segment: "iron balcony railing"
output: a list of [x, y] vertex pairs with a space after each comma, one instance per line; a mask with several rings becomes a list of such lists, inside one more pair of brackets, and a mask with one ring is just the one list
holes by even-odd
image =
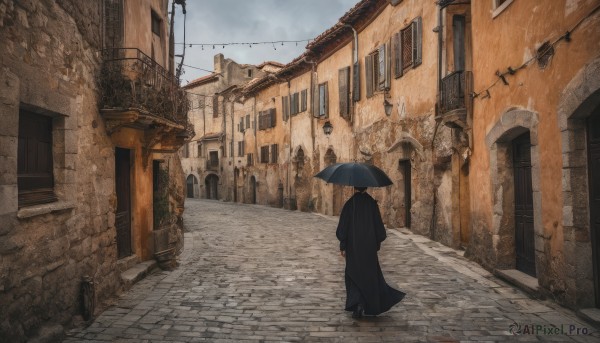
[[472, 88], [472, 72], [468, 71], [456, 71], [443, 78], [441, 84], [441, 108], [442, 114], [458, 109], [469, 109], [470, 105]]
[[137, 48], [112, 48], [102, 50], [103, 66], [100, 78], [100, 84], [102, 93], [101, 108], [108, 109], [121, 108], [125, 109], [132, 108], [143, 110], [155, 116], [163, 118], [188, 127], [187, 112], [189, 107], [186, 93], [179, 85], [175, 77], [150, 57]]
[[217, 171], [219, 167], [219, 161], [215, 161], [207, 160], [206, 163], [206, 170]]

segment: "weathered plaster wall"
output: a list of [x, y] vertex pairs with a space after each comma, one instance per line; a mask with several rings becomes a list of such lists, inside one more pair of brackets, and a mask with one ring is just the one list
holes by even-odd
[[[168, 56], [169, 36], [168, 29], [169, 21], [167, 5], [168, 0], [124, 0], [124, 13], [125, 22], [123, 47], [128, 48], [137, 48], [160, 64], [163, 68], [168, 69]], [[153, 11], [161, 18], [160, 29], [160, 37], [151, 31], [151, 11]]]
[[[100, 18], [98, 2], [60, 1], [54, 2], [1, 0], [0, 5], [0, 89], [0, 162], [2, 174], [0, 180], [0, 289], [0, 337], [11, 342], [25, 341], [38, 335], [41, 328], [55, 338], [60, 337], [63, 325], [68, 325], [73, 317], [81, 314], [80, 284], [83, 275], [94, 277], [97, 299], [102, 300], [117, 290], [120, 282], [117, 274], [114, 220], [114, 154], [97, 109], [97, 92], [94, 81], [100, 64], [97, 52], [99, 48], [99, 23], [89, 19]], [[17, 209], [17, 145], [19, 109], [24, 103], [53, 117], [55, 189], [59, 202]]]
[[[534, 206], [541, 210], [536, 211], [536, 264], [540, 286], [560, 301], [570, 303], [574, 300], [565, 300], [564, 295], [569, 285], [565, 284], [565, 253], [575, 253], [564, 251], [564, 241], [572, 239], [564, 236], [563, 225], [563, 207], [561, 166], [569, 162], [562, 159], [562, 145], [557, 117], [557, 111], [559, 96], [567, 84], [583, 66], [598, 55], [600, 43], [596, 38], [600, 32], [599, 17], [598, 12], [571, 34], [571, 42], [562, 41], [554, 48], [555, 52], [546, 68], [540, 68], [534, 59], [525, 69], [507, 77], [508, 86], [500, 82], [490, 90], [491, 97], [476, 99], [474, 106], [474, 149], [471, 169], [479, 172], [470, 174], [469, 182], [474, 190], [491, 190], [487, 192], [471, 192], [472, 226], [474, 242], [469, 250], [470, 255], [492, 269], [498, 263], [494, 254], [503, 254], [496, 248], [494, 226], [495, 217], [503, 214], [494, 209], [499, 200], [494, 198], [493, 188], [494, 181], [490, 176], [490, 151], [485, 143], [486, 136], [506, 112], [515, 108], [524, 109], [537, 115], [539, 121], [535, 125], [537, 141], [531, 143], [536, 146], [538, 157], [532, 156], [532, 163], [539, 165], [539, 174], [533, 174]], [[510, 66], [515, 68], [531, 58], [543, 42], [552, 41], [567, 31], [597, 5], [597, 1], [582, 1], [576, 6], [571, 6], [569, 1], [558, 1], [542, 5], [530, 2], [515, 1], [496, 17], [492, 18], [491, 2], [472, 2], [474, 46], [495, 46], [495, 49], [474, 49], [474, 91], [481, 92], [497, 79], [496, 70], [505, 71]], [[525, 29], [513, 23], [529, 22]], [[585, 253], [591, 255], [590, 249], [584, 249]], [[522, 39], [513, 39], [516, 35]]]

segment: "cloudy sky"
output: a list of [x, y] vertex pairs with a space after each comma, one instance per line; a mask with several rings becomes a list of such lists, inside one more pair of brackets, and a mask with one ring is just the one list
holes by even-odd
[[[186, 36], [185, 65], [213, 71], [213, 56], [222, 52], [226, 58], [230, 58], [241, 64], [257, 64], [271, 60], [286, 64], [302, 53], [305, 49], [307, 42], [294, 43], [253, 45], [236, 45], [224, 46], [216, 44], [214, 50], [212, 43], [283, 41], [305, 40], [315, 37], [335, 24], [341, 16], [354, 6], [360, 0], [187, 0]], [[189, 67], [185, 67], [185, 72], [182, 76], [182, 86], [196, 78], [210, 73]], [[183, 17], [180, 6], [176, 6], [176, 43], [183, 43]], [[176, 54], [181, 54], [182, 44], [176, 44]], [[200, 45], [189, 47], [189, 43], [196, 44], [206, 43], [203, 51]], [[179, 63], [178, 57], [175, 63]]]

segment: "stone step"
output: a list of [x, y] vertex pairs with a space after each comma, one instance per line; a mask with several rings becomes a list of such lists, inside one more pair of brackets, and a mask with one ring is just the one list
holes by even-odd
[[527, 293], [534, 298], [538, 299], [542, 299], [541, 293], [539, 291], [539, 286], [538, 279], [531, 276], [520, 271], [513, 269], [507, 269], [505, 270], [495, 270], [494, 274], [501, 279], [510, 283], [518, 287]]
[[154, 260], [149, 260], [137, 264], [132, 267], [121, 273], [121, 279], [125, 290], [129, 289], [137, 282], [142, 279], [156, 269], [157, 269], [157, 262]]
[[117, 261], [117, 266], [118, 270], [122, 273], [131, 268], [142, 261], [140, 259], [137, 255], [133, 255], [126, 257], [122, 258]]
[[585, 309], [581, 309], [577, 311], [577, 315], [584, 320], [592, 324], [597, 328], [600, 328], [600, 308], [587, 308]]

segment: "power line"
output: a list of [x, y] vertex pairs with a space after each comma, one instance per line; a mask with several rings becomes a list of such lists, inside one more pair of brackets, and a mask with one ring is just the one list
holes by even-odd
[[205, 46], [214, 48], [219, 46], [223, 48], [227, 46], [231, 46], [236, 45], [243, 46], [247, 45], [251, 48], [254, 45], [272, 45], [276, 50], [275, 44], [284, 46], [287, 43], [294, 43], [297, 47], [299, 43], [309, 43], [314, 39], [310, 39], [296, 40], [287, 40], [265, 41], [261, 41], [239, 42], [230, 42], [220, 43], [216, 42], [198, 43], [186, 43], [180, 42], [174, 44], [181, 45], [186, 45], [190, 47], [190, 48], [194, 46], [200, 46], [203, 50]]

